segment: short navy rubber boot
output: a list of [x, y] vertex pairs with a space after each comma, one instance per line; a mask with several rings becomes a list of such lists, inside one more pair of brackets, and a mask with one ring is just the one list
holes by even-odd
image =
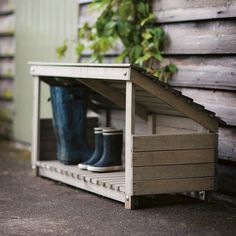
[[103, 129], [103, 154], [100, 160], [94, 164], [86, 166], [89, 171], [100, 172], [106, 172], [122, 170], [122, 152], [123, 134], [122, 130], [109, 129], [107, 130]]
[[96, 127], [94, 128], [95, 140], [95, 148], [94, 152], [90, 158], [86, 161], [82, 163], [81, 162], [78, 166], [80, 169], [87, 170], [87, 166], [90, 165], [92, 165], [98, 161], [101, 157], [103, 153], [103, 137], [102, 133], [103, 129], [102, 127]]
[[57, 142], [57, 159], [64, 164], [69, 165], [74, 165], [85, 161], [89, 159], [93, 152], [87, 144], [86, 137], [86, 126], [87, 104], [87, 89], [84, 87], [60, 87], [51, 87], [51, 97], [53, 112], [53, 121], [55, 130], [55, 134]]

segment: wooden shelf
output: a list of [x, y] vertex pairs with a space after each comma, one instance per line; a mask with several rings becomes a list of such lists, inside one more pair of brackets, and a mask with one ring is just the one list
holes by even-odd
[[79, 169], [76, 165], [69, 166], [61, 164], [59, 161], [38, 161], [37, 163], [39, 175], [45, 177], [62, 182], [66, 184], [86, 190], [103, 196], [108, 197], [121, 202], [125, 202], [125, 173], [124, 171], [105, 173], [95, 173]]

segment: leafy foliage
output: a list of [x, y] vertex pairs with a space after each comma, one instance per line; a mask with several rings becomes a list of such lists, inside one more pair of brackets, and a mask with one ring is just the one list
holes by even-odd
[[[94, 0], [90, 5], [91, 8], [102, 13], [91, 27], [88, 23], [85, 23], [79, 32], [79, 41], [76, 48], [76, 53], [80, 59], [84, 49], [89, 48], [92, 50], [92, 60], [94, 61], [102, 62], [105, 53], [114, 47], [114, 45], [121, 41], [124, 49], [120, 55], [116, 58], [116, 62], [122, 62], [128, 57], [130, 63], [135, 64], [143, 68], [150, 73], [162, 80], [166, 80], [170, 79], [177, 69], [173, 63], [163, 67], [159, 66], [163, 60], [161, 48], [162, 48], [166, 38], [165, 32], [161, 27], [156, 25], [154, 15], [151, 10], [149, 1], [145, 0]], [[65, 53], [66, 43], [57, 49], [59, 57], [62, 57]]]

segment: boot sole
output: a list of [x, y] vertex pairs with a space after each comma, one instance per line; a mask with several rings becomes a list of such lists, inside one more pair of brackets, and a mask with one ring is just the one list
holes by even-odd
[[83, 164], [79, 164], [78, 167], [83, 170], [87, 170], [88, 165]]
[[95, 172], [103, 172], [118, 171], [123, 169], [123, 167], [121, 166], [115, 166], [103, 167], [87, 166], [87, 170]]

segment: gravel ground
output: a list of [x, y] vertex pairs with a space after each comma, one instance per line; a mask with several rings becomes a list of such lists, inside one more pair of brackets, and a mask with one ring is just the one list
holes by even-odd
[[[29, 152], [15, 150], [10, 146], [1, 143], [0, 151], [0, 235], [8, 236], [9, 235], [79, 235], [101, 235], [105, 236], [120, 235], [207, 235], [223, 235], [225, 236], [236, 235], [236, 209], [227, 205], [222, 202], [208, 203], [190, 199], [179, 195], [171, 195], [161, 196], [155, 200], [145, 200], [145, 207], [132, 211], [124, 209], [123, 204], [74, 188], [46, 179], [34, 176], [30, 168]], [[150, 207], [150, 201], [152, 202], [152, 207]]]

